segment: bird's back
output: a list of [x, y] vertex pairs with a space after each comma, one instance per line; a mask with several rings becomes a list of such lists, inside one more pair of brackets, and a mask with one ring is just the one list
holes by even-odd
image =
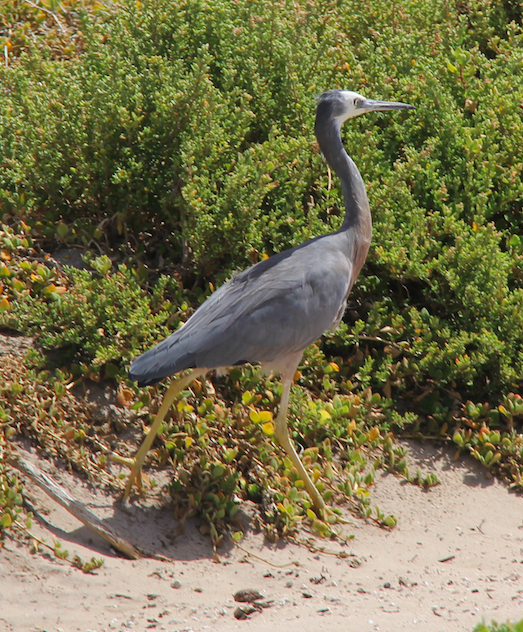
[[168, 376], [189, 368], [217, 368], [249, 363], [272, 363], [289, 354], [301, 351], [341, 319], [352, 283], [359, 270], [354, 270], [344, 249], [345, 235], [338, 233], [318, 237], [263, 261], [234, 276], [209, 297], [182, 327], [156, 346], [139, 357], [132, 364], [129, 375], [142, 385], [153, 384]]

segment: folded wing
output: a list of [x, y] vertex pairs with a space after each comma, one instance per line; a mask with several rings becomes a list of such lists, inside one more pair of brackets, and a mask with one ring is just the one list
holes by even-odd
[[351, 268], [347, 258], [340, 253], [339, 248], [329, 247], [331, 234], [315, 239], [263, 261], [236, 275], [209, 297], [183, 326], [162, 342], [136, 359], [131, 366], [129, 377], [142, 385], [153, 384], [184, 369], [195, 368], [216, 368], [256, 362], [272, 362], [290, 353], [301, 351], [341, 318], [350, 288]]

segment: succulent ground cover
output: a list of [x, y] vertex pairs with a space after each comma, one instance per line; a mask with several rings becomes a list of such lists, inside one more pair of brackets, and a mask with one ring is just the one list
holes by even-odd
[[[430, 472], [409, 472], [395, 437], [402, 435], [444, 442], [469, 453], [518, 491], [523, 485], [523, 397], [522, 227], [523, 103], [521, 6], [515, 2], [303, 2], [120, 2], [3, 2], [0, 26], [4, 62], [0, 72], [0, 327], [33, 335], [35, 343], [22, 360], [2, 360], [0, 388], [0, 522], [5, 532], [24, 516], [20, 482], [6, 464], [16, 436], [27, 435], [49, 455], [63, 459], [99, 483], [120, 490], [122, 480], [111, 473], [111, 452], [130, 457], [157, 407], [164, 387], [139, 389], [125, 378], [129, 360], [181, 325], [214, 288], [239, 269], [308, 238], [338, 228], [343, 214], [342, 194], [321, 159], [313, 138], [314, 95], [333, 87], [354, 89], [372, 97], [405, 101], [417, 106], [414, 114], [360, 119], [344, 127], [344, 141], [366, 181], [374, 220], [373, 245], [341, 327], [307, 349], [291, 396], [290, 419], [294, 438], [332, 510], [330, 520], [314, 516], [295, 471], [271, 439], [280, 393], [280, 382], [249, 367], [193, 384], [165, 422], [150, 460], [173, 467], [172, 493], [179, 518], [196, 513], [217, 545], [225, 533], [242, 538], [235, 517], [242, 499], [257, 504], [260, 524], [274, 537], [305, 527], [326, 535], [335, 532], [338, 504], [348, 502], [359, 513], [391, 528], [397, 519], [372, 506], [370, 491], [376, 467], [387, 467], [423, 487], [438, 483]], [[122, 413], [98, 419], [94, 407], [79, 395], [82, 385], [94, 381], [113, 390]], [[61, 265], [58, 253], [75, 249], [83, 255], [83, 269]]]
[[521, 629], [523, 629], [523, 620], [518, 623], [510, 623], [498, 624], [494, 623], [490, 626], [483, 623], [478, 625], [474, 628], [474, 632], [520, 632]]

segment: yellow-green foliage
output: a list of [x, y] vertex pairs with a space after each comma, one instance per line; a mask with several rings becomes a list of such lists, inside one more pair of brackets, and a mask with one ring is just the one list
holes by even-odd
[[523, 620], [515, 623], [508, 622], [502, 624], [498, 624], [494, 622], [490, 625], [483, 623], [479, 624], [474, 628], [474, 632], [523, 632]]
[[[364, 175], [373, 211], [375, 230], [369, 260], [354, 292], [354, 304], [343, 327], [323, 345], [322, 353], [343, 358], [345, 382], [358, 394], [379, 390], [400, 409], [421, 413], [415, 428], [444, 434], [449, 427], [510, 431], [520, 423], [520, 411], [505, 417], [501, 409], [523, 384], [523, 248], [522, 233], [523, 97], [521, 9], [517, 2], [342, 0], [338, 2], [201, 0], [137, 2], [129, 0], [77, 21], [82, 46], [75, 55], [52, 55], [45, 46], [19, 46], [18, 56], [0, 70], [0, 203], [8, 221], [24, 220], [34, 234], [87, 245], [103, 236], [139, 265], [162, 267], [166, 260], [203, 293], [208, 281], [220, 284], [233, 270], [340, 225], [343, 208], [338, 182], [331, 182], [313, 138], [314, 97], [327, 88], [350, 88], [372, 97], [406, 101], [416, 106], [415, 113], [361, 117], [344, 127], [344, 142]], [[176, 292], [172, 310], [148, 306], [143, 278], [133, 276], [134, 264], [108, 275], [68, 272], [70, 290], [56, 297], [42, 285], [43, 300], [16, 297], [15, 273], [4, 279], [3, 317], [42, 331], [41, 341], [49, 346], [73, 343], [98, 363], [125, 359], [165, 333], [164, 325], [185, 299], [196, 306], [199, 299]], [[330, 397], [337, 392], [330, 375], [319, 375], [319, 384]], [[482, 445], [464, 435], [462, 443], [486, 459]], [[489, 411], [474, 421], [466, 401]], [[122, 312], [112, 313], [110, 306], [122, 292]], [[99, 329], [121, 337], [107, 345]], [[91, 296], [85, 311], [74, 302], [83, 295]], [[389, 410], [392, 423], [413, 421]], [[146, 306], [134, 320], [132, 302]], [[150, 308], [158, 318], [147, 322]]]

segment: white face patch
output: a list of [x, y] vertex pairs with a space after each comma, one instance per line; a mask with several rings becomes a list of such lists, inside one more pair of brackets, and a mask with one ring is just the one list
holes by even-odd
[[366, 109], [363, 106], [366, 100], [362, 95], [351, 91], [340, 91], [340, 95], [343, 97], [345, 108], [344, 112], [336, 117], [335, 119], [340, 126], [347, 120], [365, 113]]

